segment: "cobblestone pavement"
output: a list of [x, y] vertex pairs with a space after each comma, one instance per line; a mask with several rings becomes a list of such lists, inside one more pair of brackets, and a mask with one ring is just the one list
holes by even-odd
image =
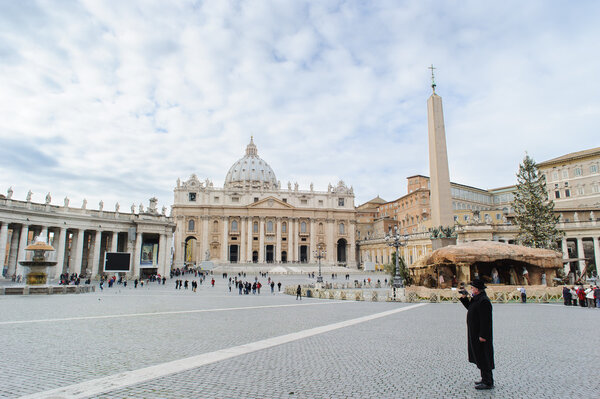
[[[479, 377], [477, 368], [467, 362], [465, 310], [460, 304], [429, 304], [424, 306], [255, 351], [135, 385], [123, 386], [96, 396], [100, 398], [378, 398], [541, 398], [600, 397], [600, 374], [596, 371], [599, 354], [600, 309], [586, 309], [557, 305], [515, 304], [494, 304], [496, 366], [496, 389], [477, 393], [472, 384]], [[240, 296], [227, 290], [226, 282], [218, 276], [216, 287], [201, 286], [196, 294], [186, 289], [175, 291], [172, 284], [134, 289], [113, 288], [91, 294], [17, 297], [0, 297], [0, 377], [0, 397], [18, 397], [194, 356], [213, 352], [408, 306], [403, 304], [321, 300], [305, 298], [301, 301], [263, 288], [261, 296]], [[308, 282], [303, 276], [279, 277], [285, 285]]]

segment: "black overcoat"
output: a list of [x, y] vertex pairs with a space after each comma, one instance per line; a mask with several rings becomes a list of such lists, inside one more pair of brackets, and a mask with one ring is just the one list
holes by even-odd
[[[490, 370], [495, 368], [494, 359], [492, 325], [492, 305], [484, 290], [471, 298], [459, 298], [467, 310], [468, 351], [469, 362], [476, 364], [479, 369]], [[479, 337], [484, 338], [487, 342], [480, 342]]]

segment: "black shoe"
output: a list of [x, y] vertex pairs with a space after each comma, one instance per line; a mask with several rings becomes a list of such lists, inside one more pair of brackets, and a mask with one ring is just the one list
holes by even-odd
[[494, 387], [494, 385], [483, 384], [483, 383], [475, 386], [475, 389], [480, 390], [486, 390], [493, 389]]
[[481, 380], [476, 382], [473, 384], [478, 385], [483, 384], [483, 380]]

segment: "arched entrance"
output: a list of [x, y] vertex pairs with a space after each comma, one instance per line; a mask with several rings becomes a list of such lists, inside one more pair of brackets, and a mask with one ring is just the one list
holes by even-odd
[[281, 255], [281, 259], [282, 263], [287, 263], [287, 253], [286, 251], [282, 251]]
[[230, 245], [229, 250], [229, 261], [232, 263], [237, 263], [239, 260], [239, 246], [237, 245]]
[[307, 263], [308, 261], [308, 246], [304, 245], [301, 245], [300, 248], [300, 262], [303, 263]]
[[252, 254], [252, 262], [254, 263], [258, 263], [258, 251], [253, 251]]
[[347, 249], [347, 241], [342, 238], [338, 240], [337, 245], [337, 262], [340, 263], [346, 263], [347, 259], [347, 253], [346, 255]]
[[274, 246], [272, 245], [266, 245], [266, 262], [269, 263], [273, 263], [274, 261]]
[[191, 237], [186, 238], [185, 242], [185, 246], [184, 261], [186, 265], [195, 264], [196, 260], [196, 253], [197, 241], [195, 237], [189, 236]]

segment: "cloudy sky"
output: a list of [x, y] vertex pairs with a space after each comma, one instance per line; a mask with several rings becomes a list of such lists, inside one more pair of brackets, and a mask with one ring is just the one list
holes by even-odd
[[94, 209], [102, 198], [108, 210], [119, 200], [123, 210], [156, 195], [160, 206], [172, 204], [175, 181], [195, 173], [221, 187], [229, 167], [242, 156], [252, 134], [261, 157], [269, 163], [284, 186], [297, 181], [304, 190], [313, 182], [317, 191], [341, 179], [355, 188], [357, 205], [379, 195], [389, 201], [406, 193], [406, 176], [428, 173], [426, 101], [431, 92], [429, 64], [436, 65], [437, 93], [443, 97], [451, 180], [487, 189], [511, 184], [526, 150], [538, 162], [571, 152], [600, 146], [599, 54], [598, 50], [600, 1], [315, 1], [284, 0], [264, 1], [18, 1], [2, 0], [0, 4], [0, 193], [12, 186], [15, 199], [23, 199], [31, 188], [35, 202], [43, 202], [48, 191], [57, 205], [68, 195], [72, 206], [80, 206], [84, 197]]

